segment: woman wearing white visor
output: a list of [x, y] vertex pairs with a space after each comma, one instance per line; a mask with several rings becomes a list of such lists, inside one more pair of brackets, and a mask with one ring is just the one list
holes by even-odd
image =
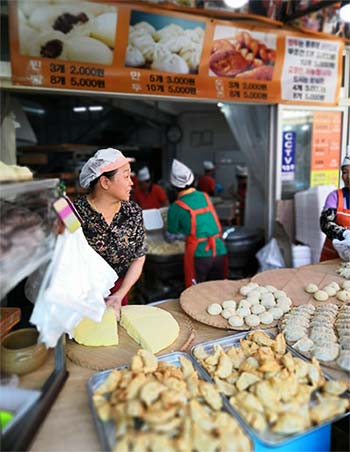
[[186, 243], [184, 263], [185, 282], [185, 286], [189, 287], [194, 281], [198, 282], [223, 279], [227, 276], [228, 263], [227, 258], [227, 251], [222, 236], [221, 226], [217, 215], [208, 195], [193, 188], [194, 176], [192, 172], [187, 166], [175, 159], [174, 158], [171, 170], [170, 179], [171, 184], [175, 187], [178, 193], [177, 199], [170, 207], [168, 213], [168, 233], [180, 233], [186, 235]]
[[83, 221], [82, 226], [84, 234], [91, 247], [105, 259], [116, 272], [119, 277], [107, 300], [107, 304], [113, 306], [118, 313], [122, 304], [127, 304], [127, 295], [129, 291], [139, 278], [141, 274], [145, 259], [145, 232], [141, 208], [134, 202], [129, 200], [132, 187], [130, 164], [131, 159], [126, 158], [119, 150], [108, 148], [98, 151], [86, 162], [81, 171], [79, 180], [82, 187], [89, 190], [88, 195], [79, 197], [75, 202], [75, 206]]

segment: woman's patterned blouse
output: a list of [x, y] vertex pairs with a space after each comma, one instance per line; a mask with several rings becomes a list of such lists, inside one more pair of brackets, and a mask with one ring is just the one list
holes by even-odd
[[119, 277], [124, 276], [128, 269], [132, 261], [145, 255], [145, 231], [141, 209], [134, 201], [122, 202], [120, 210], [114, 217], [110, 225], [107, 224], [102, 215], [94, 210], [90, 205], [85, 196], [77, 199], [74, 204], [83, 222], [82, 226], [84, 234], [89, 244], [99, 255], [105, 259], [108, 263], [117, 273]]

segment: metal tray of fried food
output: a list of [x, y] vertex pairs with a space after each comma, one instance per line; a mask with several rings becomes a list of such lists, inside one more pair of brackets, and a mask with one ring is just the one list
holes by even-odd
[[[116, 442], [116, 424], [112, 421], [107, 421], [105, 422], [100, 419], [97, 413], [93, 399], [93, 395], [97, 388], [102, 384], [113, 369], [102, 371], [91, 376], [87, 383], [87, 387], [89, 403], [92, 413], [94, 422], [100, 441], [103, 451], [111, 451], [115, 448]], [[184, 352], [174, 352], [162, 355], [157, 357], [159, 362], [165, 362], [176, 367], [181, 367], [180, 357], [183, 357], [189, 360], [200, 379], [211, 382], [211, 380], [203, 369], [192, 356]], [[253, 450], [252, 442], [244, 426], [240, 425], [243, 432], [248, 439], [251, 445], [250, 450]], [[117, 368], [116, 370], [128, 369], [129, 365], [124, 365]], [[226, 405], [224, 404], [222, 409], [232, 415], [226, 408]]]
[[[233, 415], [237, 417], [244, 429], [249, 432], [250, 436], [262, 443], [270, 447], [279, 447], [306, 435], [317, 431], [349, 415], [349, 405], [346, 412], [321, 423], [299, 432], [291, 434], [279, 434], [267, 429], [262, 433], [252, 427], [244, 418], [230, 403], [228, 397], [222, 394], [224, 400], [224, 404], [229, 412]], [[277, 336], [266, 330], [255, 330], [253, 331], [248, 331], [198, 344], [191, 348], [191, 353], [202, 368], [210, 382], [214, 381], [208, 372], [196, 358], [195, 353], [198, 348], [202, 347], [206, 353], [211, 354], [214, 352], [214, 346], [219, 345], [225, 350], [240, 346], [240, 340], [252, 333], [259, 331], [266, 333], [273, 339]], [[304, 361], [309, 362], [311, 361], [286, 344], [286, 350], [290, 352], [295, 357], [299, 358]], [[317, 400], [315, 394], [319, 389], [313, 391], [310, 403], [311, 407], [315, 405]], [[326, 380], [335, 380], [328, 375], [320, 370]], [[347, 390], [341, 397], [349, 399], [349, 391]]]

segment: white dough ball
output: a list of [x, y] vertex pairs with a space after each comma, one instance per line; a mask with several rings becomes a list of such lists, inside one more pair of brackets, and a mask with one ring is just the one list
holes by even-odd
[[281, 290], [278, 290], [274, 292], [274, 295], [276, 299], [278, 299], [282, 297], [287, 297], [287, 295], [285, 291]]
[[331, 297], [336, 295], [337, 291], [335, 287], [331, 286], [326, 286], [322, 289], [326, 292], [327, 292], [328, 296], [330, 296]]
[[261, 304], [266, 307], [264, 308], [269, 308], [275, 306], [275, 299], [273, 294], [271, 293], [266, 293], [262, 295], [261, 300]]
[[217, 303], [211, 303], [207, 308], [207, 312], [211, 315], [217, 315], [221, 313], [222, 309], [221, 305]]
[[234, 300], [226, 300], [222, 302], [222, 306], [224, 309], [228, 309], [231, 308], [235, 310], [236, 308], [236, 301]]
[[318, 301], [327, 301], [329, 297], [327, 292], [323, 290], [318, 290], [318, 291], [314, 293], [313, 298]]
[[274, 319], [273, 316], [273, 314], [269, 311], [267, 311], [263, 313], [259, 314], [260, 322], [267, 325], [272, 323]]
[[310, 283], [304, 288], [305, 292], [312, 294], [317, 292], [318, 290], [318, 286], [316, 284]]
[[350, 281], [344, 281], [342, 284], [342, 289], [349, 291], [350, 291]]
[[266, 288], [268, 292], [273, 293], [277, 291], [278, 289], [275, 287], [271, 285], [265, 285], [264, 287]]
[[329, 284], [327, 285], [330, 286], [334, 287], [337, 291], [340, 290], [340, 287], [338, 283], [334, 281], [333, 281]]
[[273, 318], [273, 319], [277, 320], [281, 318], [283, 315], [283, 310], [277, 306], [272, 308], [268, 311], [272, 314]]
[[228, 322], [231, 326], [236, 327], [242, 326], [244, 323], [243, 319], [240, 315], [236, 314], [232, 316], [228, 319]]
[[260, 324], [260, 319], [258, 315], [251, 314], [253, 315], [249, 315], [245, 318], [245, 322], [248, 326], [252, 327], [257, 326]]
[[337, 292], [336, 297], [338, 300], [343, 301], [348, 301], [350, 298], [350, 292], [346, 290], [341, 290]]
[[243, 308], [238, 308], [236, 312], [238, 314], [244, 318], [245, 317], [251, 313], [250, 309], [247, 307], [241, 307]]
[[238, 308], [250, 308], [250, 303], [246, 300], [248, 299], [243, 299], [239, 301], [239, 305]]
[[251, 309], [252, 314], [256, 314], [254, 315], [260, 314], [266, 311], [265, 307], [263, 305], [259, 304], [257, 305], [253, 305], [251, 308]]
[[228, 308], [224, 309], [221, 313], [222, 317], [226, 319], [227, 319], [232, 316], [236, 314], [236, 313], [235, 309], [231, 308]]

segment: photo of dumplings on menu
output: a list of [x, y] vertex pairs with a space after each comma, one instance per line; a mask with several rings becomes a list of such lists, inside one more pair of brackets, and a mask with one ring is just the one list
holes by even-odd
[[276, 35], [272, 33], [254, 32], [233, 27], [221, 26], [217, 26], [215, 30], [214, 39], [211, 50], [211, 54], [209, 64], [209, 76], [229, 77], [237, 79], [272, 80], [276, 56]]
[[108, 65], [112, 65], [117, 27], [117, 7], [111, 4], [90, 2], [77, 0], [73, 1], [52, 0], [48, 2], [25, 0], [19, 0], [17, 4], [17, 10], [19, 41], [19, 50], [21, 54], [29, 56]]
[[128, 44], [126, 52], [125, 62], [125, 66], [146, 69], [157, 70], [165, 72], [187, 74], [198, 74], [199, 66], [202, 51], [205, 29], [205, 22], [193, 21], [180, 18], [147, 13], [137, 11], [133, 11], [131, 15], [129, 30]]

